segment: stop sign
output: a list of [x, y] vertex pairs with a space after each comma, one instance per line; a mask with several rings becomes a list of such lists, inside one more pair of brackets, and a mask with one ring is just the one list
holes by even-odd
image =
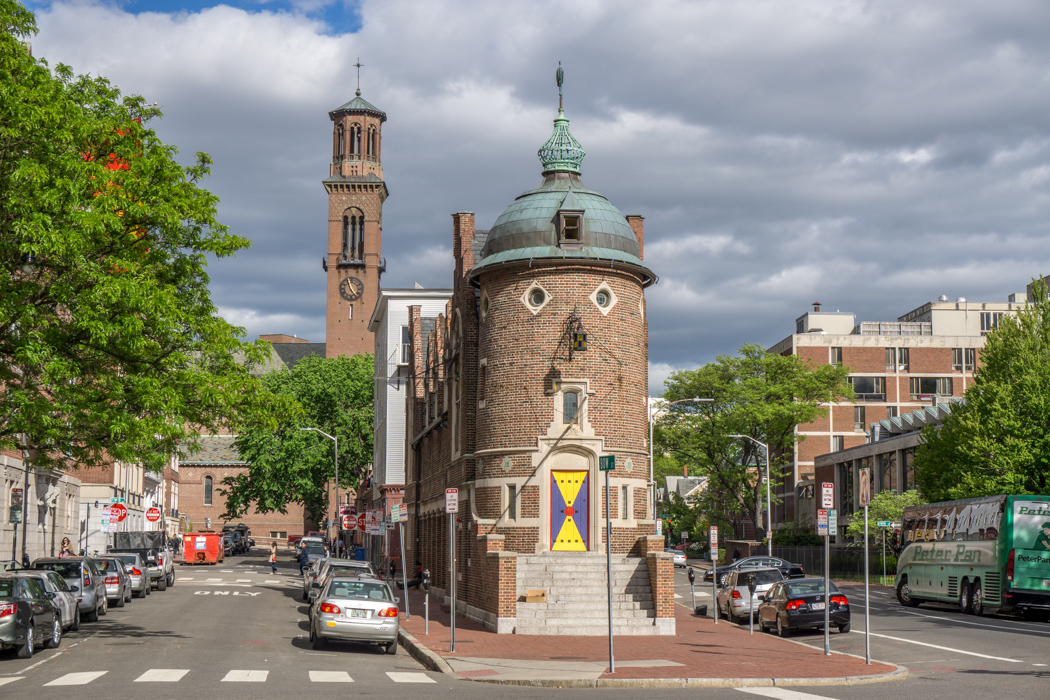
[[366, 513], [361, 513], [363, 514], [358, 515], [356, 519], [356, 528], [362, 531], [365, 531], [365, 523]]
[[115, 503], [110, 506], [111, 519], [115, 519], [117, 522], [121, 522], [126, 519], [128, 515], [128, 511], [125, 505], [121, 503]]
[[160, 520], [161, 514], [159, 508], [151, 507], [146, 512], [146, 518], [149, 523], [154, 523]]

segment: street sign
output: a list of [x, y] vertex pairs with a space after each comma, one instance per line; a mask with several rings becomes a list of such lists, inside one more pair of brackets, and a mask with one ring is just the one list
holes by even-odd
[[111, 504], [121, 503], [121, 504], [125, 503], [125, 499], [122, 497], [112, 497], [110, 500]]
[[459, 513], [458, 494], [458, 489], [454, 488], [447, 488], [445, 494], [445, 513]]
[[710, 526], [709, 540], [712, 557], [712, 561], [717, 560], [718, 546], [718, 530], [717, 526]]
[[828, 528], [830, 533], [833, 534], [837, 532], [837, 509], [828, 509]]
[[342, 530], [351, 530], [355, 529], [358, 520], [354, 517], [349, 515], [344, 515], [341, 520]]
[[899, 529], [901, 526], [901, 522], [885, 521], [877, 521], [877, 526], [886, 528]]
[[663, 520], [659, 518], [656, 521], [656, 535], [661, 536], [663, 535], [662, 529], [663, 525]]
[[407, 504], [402, 504], [400, 511], [400, 522], [408, 522], [408, 509]]
[[611, 471], [615, 469], [615, 456], [613, 455], [599, 457], [599, 470], [603, 472]]
[[680, 535], [680, 539], [683, 541], [687, 540], [688, 535], [688, 531], [681, 531]]
[[338, 511], [339, 517], [352, 516], [356, 518], [357, 515], [356, 510], [356, 504], [351, 505], [347, 505], [339, 506]]
[[390, 522], [400, 522], [400, 514], [401, 504], [390, 504]]
[[361, 512], [356, 518], [356, 528], [364, 533], [366, 530], [366, 524], [365, 526], [366, 514]]
[[100, 532], [109, 532], [109, 518], [105, 516], [101, 518], [100, 525]]
[[205, 525], [206, 529], [210, 529], [211, 527], [211, 518], [206, 516], [205, 521]]
[[147, 521], [151, 523], [154, 523], [159, 521], [161, 517], [161, 513], [160, 509], [155, 507], [150, 507], [146, 512], [145, 516]]
[[123, 503], [117, 503], [110, 506], [110, 510], [111, 518], [118, 522], [124, 521], [128, 515], [128, 511], [126, 507]]
[[21, 507], [23, 503], [23, 487], [15, 487], [11, 489], [11, 498], [10, 505], [13, 507]]
[[22, 521], [22, 506], [10, 506], [10, 517], [9, 519], [12, 524], [20, 524]]
[[834, 484], [829, 482], [823, 482], [821, 485], [821, 507], [824, 509], [832, 508], [834, 505]]
[[823, 509], [817, 510], [817, 534], [824, 537], [828, 536], [828, 511]]
[[871, 499], [871, 468], [861, 468], [859, 471], [859, 490], [858, 488], [859, 504], [861, 507], [868, 506]]

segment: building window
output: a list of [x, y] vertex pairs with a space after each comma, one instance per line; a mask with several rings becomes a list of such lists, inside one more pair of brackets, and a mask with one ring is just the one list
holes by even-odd
[[899, 348], [897, 353], [898, 355], [898, 370], [901, 371], [906, 372], [910, 371], [910, 348]]
[[518, 516], [518, 499], [517, 484], [508, 484], [507, 489], [508, 502], [507, 511], [507, 518], [511, 520], [517, 520]]
[[[831, 355], [830, 364], [834, 366], [842, 366], [843, 362], [842, 355], [842, 347], [831, 347], [830, 350]], [[801, 318], [798, 322], [799, 327], [801, 328], [802, 321]], [[797, 332], [801, 333], [801, 329]]]
[[204, 476], [204, 496], [203, 505], [208, 506], [213, 505], [213, 480], [211, 476]]
[[1004, 315], [1004, 312], [981, 312], [980, 316], [981, 330], [981, 336], [986, 335], [990, 332], [997, 329]]
[[857, 400], [866, 401], [885, 401], [885, 377], [873, 377], [851, 376], [848, 380], [856, 395]]
[[622, 503], [621, 510], [621, 520], [629, 520], [629, 488], [627, 485], [623, 485], [621, 489], [621, 499]]
[[832, 452], [837, 452], [841, 451], [845, 449], [844, 444], [844, 436], [832, 436]]
[[897, 479], [897, 465], [896, 452], [891, 452], [878, 455], [879, 471], [879, 487], [880, 492], [898, 492]]
[[269, 536], [272, 539], [287, 539], [287, 531], [270, 531]]
[[927, 400], [937, 396], [948, 396], [952, 395], [952, 377], [912, 377], [910, 380], [910, 392], [912, 400]]
[[563, 395], [563, 422], [567, 424], [576, 422], [579, 405], [579, 394], [572, 391], [566, 391]]
[[487, 398], [487, 359], [483, 358], [479, 363], [478, 394], [478, 408], [484, 408]]
[[401, 327], [401, 341], [400, 360], [399, 364], [407, 365], [409, 362], [411, 351], [411, 336], [409, 327], [406, 325]]
[[853, 475], [853, 462], [848, 461], [839, 465], [840, 469], [839, 478], [839, 485], [841, 488], [841, 494], [839, 497], [840, 511], [840, 515], [847, 515], [852, 513], [854, 509], [853, 500], [853, 488], [854, 484]]
[[854, 406], [854, 431], [866, 431], [865, 410], [865, 406]]
[[909, 348], [886, 348], [885, 353], [885, 357], [886, 371], [890, 373], [908, 371], [910, 355]]
[[915, 448], [907, 448], [901, 452], [903, 486], [904, 492], [915, 486], [914, 469], [914, 460]]
[[345, 138], [344, 129], [342, 125], [340, 125], [337, 130], [338, 138], [338, 148], [337, 159], [339, 160], [343, 159], [345, 151]]
[[887, 406], [887, 420], [898, 417], [898, 406]]
[[570, 214], [560, 214], [560, 243], [580, 244], [582, 240], [582, 216], [576, 213]]
[[952, 357], [953, 369], [960, 371], [974, 371], [976, 362], [976, 348], [952, 348]]

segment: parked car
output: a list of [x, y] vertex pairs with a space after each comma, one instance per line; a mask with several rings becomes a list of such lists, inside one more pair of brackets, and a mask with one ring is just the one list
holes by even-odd
[[6, 572], [10, 571], [25, 570], [21, 563], [15, 560], [0, 560], [0, 572]]
[[[728, 574], [725, 584], [717, 590], [716, 601], [719, 609], [730, 621], [741, 622], [754, 615], [758, 602], [763, 594], [773, 585], [784, 580], [784, 576], [779, 569], [771, 568], [744, 568], [732, 571]], [[751, 595], [748, 581], [753, 575], [756, 587], [754, 596]]]
[[758, 622], [763, 631], [775, 629], [781, 637], [786, 637], [795, 630], [811, 628], [824, 629], [825, 603], [828, 607], [830, 626], [836, 626], [841, 633], [850, 632], [850, 611], [847, 597], [838, 590], [833, 581], [830, 585], [830, 600], [826, 600], [823, 578], [806, 578], [786, 581], [776, 584], [766, 593], [758, 607]]
[[69, 630], [76, 631], [80, 629], [80, 612], [77, 598], [70, 590], [64, 579], [57, 572], [49, 570], [22, 570], [17, 572], [12, 572], [11, 576], [36, 580], [50, 597], [53, 605], [60, 616], [63, 631]]
[[367, 578], [379, 578], [369, 562], [330, 558], [318, 559], [311, 571], [304, 570], [304, 590], [303, 594], [304, 600], [309, 600], [309, 590], [322, 588], [330, 577], [351, 577], [355, 576]]
[[106, 600], [113, 601], [114, 607], [123, 607], [131, 600], [133, 595], [131, 578], [122, 560], [115, 556], [102, 556], [95, 559], [96, 567], [102, 572], [106, 589]]
[[671, 548], [663, 550], [673, 555], [673, 564], [677, 567], [686, 567], [686, 556], [683, 551], [676, 549], [669, 549]]
[[[783, 574], [785, 578], [803, 578], [805, 574], [802, 566], [776, 557], [762, 556], [753, 556], [740, 559], [730, 564], [717, 566], [720, 579], [719, 585], [723, 585], [725, 577], [730, 571], [741, 568], [770, 567], [779, 569]], [[704, 575], [704, 581], [712, 582], [712, 569], [707, 569]]]
[[325, 549], [323, 544], [315, 541], [308, 541], [301, 547], [300, 556], [305, 552], [305, 566], [310, 566], [319, 559], [325, 557]]
[[396, 654], [399, 623], [399, 598], [394, 597], [388, 585], [377, 579], [332, 577], [320, 591], [314, 590], [309, 593], [314, 602], [311, 615], [309, 638], [315, 651], [323, 649], [327, 641], [337, 639], [360, 642], [374, 642], [384, 648], [387, 654]]
[[114, 543], [107, 554], [138, 552], [142, 555], [146, 564], [150, 579], [159, 591], [164, 591], [170, 585], [174, 585], [174, 558], [168, 547], [166, 532], [159, 531], [131, 531], [114, 533]]
[[56, 647], [61, 643], [62, 629], [60, 617], [48, 594], [36, 580], [14, 576], [3, 576], [0, 580], [0, 648], [18, 647], [18, 658], [31, 658], [38, 644], [50, 648]]
[[71, 592], [77, 596], [82, 619], [89, 622], [97, 621], [99, 617], [106, 614], [108, 607], [104, 580], [91, 557], [66, 557], [64, 558], [40, 558], [33, 562], [33, 569], [48, 569], [57, 572], [65, 581]]
[[148, 569], [140, 553], [136, 552], [126, 552], [112, 555], [122, 561], [131, 581], [132, 596], [141, 598], [149, 595], [152, 589], [149, 578]]
[[232, 556], [235, 552], [235, 545], [233, 535], [228, 533], [223, 536], [223, 546], [224, 556]]

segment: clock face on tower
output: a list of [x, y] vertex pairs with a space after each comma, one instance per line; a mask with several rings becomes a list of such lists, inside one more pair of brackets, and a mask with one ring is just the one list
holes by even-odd
[[343, 279], [339, 286], [339, 290], [342, 297], [350, 301], [354, 301], [360, 298], [364, 290], [364, 286], [362, 281], [356, 277], [350, 276]]

